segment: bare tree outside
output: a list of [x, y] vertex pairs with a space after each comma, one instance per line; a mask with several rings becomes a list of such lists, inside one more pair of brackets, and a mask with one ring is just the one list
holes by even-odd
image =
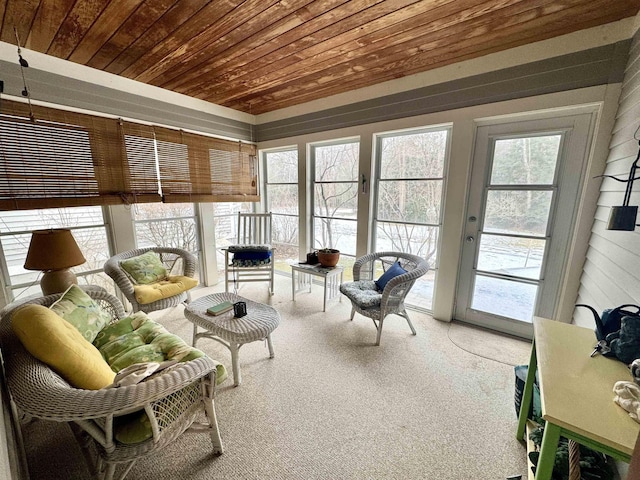
[[198, 234], [193, 203], [189, 203], [149, 203], [135, 205], [136, 235], [138, 247], [155, 246], [171, 247], [183, 249], [195, 254], [198, 252]]
[[394, 250], [420, 255], [433, 265], [437, 251], [442, 198], [442, 192], [447, 135], [447, 130], [385, 137], [381, 138], [380, 177], [378, 184], [377, 227], [376, 235], [378, 250], [382, 246]]
[[297, 149], [283, 151], [265, 152], [267, 211], [272, 212], [272, 233], [275, 252], [276, 269], [289, 271], [287, 261], [297, 261], [299, 254], [298, 230], [299, 212], [298, 181], [298, 160]]
[[438, 258], [438, 250], [445, 165], [448, 136], [448, 130], [412, 132], [383, 136], [379, 139], [377, 197], [375, 231], [376, 251], [386, 250], [399, 251], [419, 255], [429, 262], [431, 269], [425, 276], [419, 279], [407, 298], [408, 303], [429, 309], [431, 308]]
[[350, 142], [341, 144], [314, 146], [315, 177], [314, 186], [314, 240], [313, 247], [318, 248], [335, 248], [346, 254], [355, 255], [357, 208], [359, 151], [359, 142]]

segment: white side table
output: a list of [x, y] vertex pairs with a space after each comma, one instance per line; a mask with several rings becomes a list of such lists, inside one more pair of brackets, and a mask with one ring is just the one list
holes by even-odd
[[338, 266], [334, 267], [323, 267], [319, 264], [314, 265], [302, 264], [291, 264], [292, 274], [292, 296], [294, 302], [296, 293], [307, 289], [311, 293], [312, 276], [323, 277], [323, 288], [324, 292], [323, 301], [323, 312], [326, 311], [327, 300], [330, 300], [338, 296], [341, 302], [341, 296], [339, 288], [343, 280], [343, 267]]

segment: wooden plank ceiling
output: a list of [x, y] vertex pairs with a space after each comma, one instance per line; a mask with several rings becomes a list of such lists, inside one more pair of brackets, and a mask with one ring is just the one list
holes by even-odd
[[640, 0], [251, 0], [0, 0], [1, 40], [16, 45], [16, 31], [23, 47], [253, 114], [259, 114], [439, 67], [456, 62], [633, 16], [640, 10]]

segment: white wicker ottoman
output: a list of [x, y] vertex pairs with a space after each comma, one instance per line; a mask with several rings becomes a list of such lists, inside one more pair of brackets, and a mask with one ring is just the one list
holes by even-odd
[[[218, 293], [203, 297], [188, 304], [185, 308], [185, 317], [194, 324], [192, 345], [195, 346], [198, 338], [209, 338], [217, 341], [229, 348], [231, 354], [234, 385], [238, 386], [241, 382], [241, 378], [238, 357], [240, 347], [245, 344], [267, 338], [270, 358], [275, 358], [271, 338], [271, 334], [280, 323], [280, 314], [270, 306], [252, 301], [232, 293]], [[217, 316], [210, 315], [206, 313], [207, 308], [225, 301], [234, 302], [242, 301], [246, 303], [247, 316], [235, 319], [233, 310]], [[198, 333], [198, 327], [205, 329], [205, 331]]]

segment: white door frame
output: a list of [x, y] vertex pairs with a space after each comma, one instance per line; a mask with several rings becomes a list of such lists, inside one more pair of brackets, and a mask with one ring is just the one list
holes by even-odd
[[[557, 176], [558, 191], [554, 191], [550, 215], [552, 222], [547, 231], [548, 243], [534, 311], [534, 315], [554, 318], [557, 313], [562, 291], [562, 287], [568, 268], [568, 254], [573, 238], [584, 179], [593, 131], [595, 111], [585, 113], [567, 112], [563, 115], [557, 113], [533, 120], [524, 120], [485, 122], [477, 126], [473, 157], [473, 169], [470, 179], [465, 220], [464, 239], [470, 238], [477, 239], [483, 217], [488, 179], [491, 169], [492, 146], [496, 138], [551, 132], [563, 132]], [[470, 309], [474, 284], [478, 245], [476, 240], [473, 244], [463, 241], [456, 296], [455, 318], [459, 320], [530, 339], [533, 331], [532, 324]], [[477, 222], [468, 221], [472, 217], [477, 217]]]

